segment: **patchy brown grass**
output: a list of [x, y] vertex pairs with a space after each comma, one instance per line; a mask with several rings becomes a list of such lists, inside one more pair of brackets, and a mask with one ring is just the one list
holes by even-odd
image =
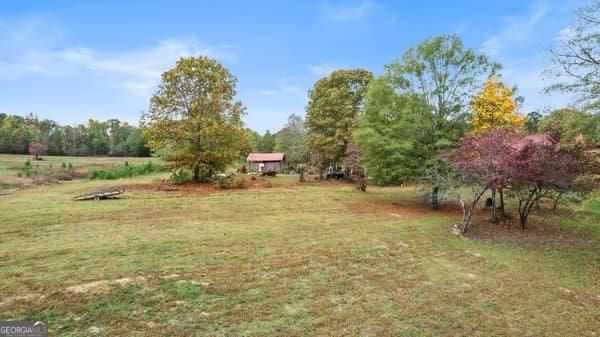
[[[112, 187], [114, 182], [73, 182], [18, 191], [0, 203], [0, 292], [2, 296], [0, 318], [49, 319], [52, 334], [66, 336], [143, 336], [479, 336], [592, 336], [597, 333], [600, 301], [598, 236], [592, 235], [593, 240], [572, 245], [523, 246], [473, 237], [467, 240], [448, 235], [447, 225], [460, 217], [460, 210], [453, 204], [434, 212], [418, 201], [414, 188], [369, 188], [367, 193], [357, 192], [351, 184], [329, 182], [300, 184], [288, 177], [274, 177], [269, 185], [217, 192], [212, 185], [187, 184], [174, 191], [164, 191], [163, 176], [122, 180], [129, 196], [120, 200], [81, 202], [70, 201], [77, 192]], [[562, 217], [554, 219], [565, 231], [578, 232], [561, 224]]]

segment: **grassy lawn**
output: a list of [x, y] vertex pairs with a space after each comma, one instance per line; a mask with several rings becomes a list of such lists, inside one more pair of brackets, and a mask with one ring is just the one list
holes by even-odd
[[[594, 336], [600, 334], [600, 229], [591, 225], [600, 221], [597, 215], [543, 218], [535, 214], [532, 220], [563, 228], [565, 235], [575, 230], [584, 231], [586, 239], [568, 244], [520, 245], [489, 240], [465, 239], [449, 235], [448, 226], [460, 217], [458, 210], [449, 209], [433, 212], [417, 203], [414, 188], [369, 188], [367, 193], [356, 192], [351, 185], [332, 183], [296, 185], [297, 176], [272, 177], [272, 187], [201, 194], [134, 190], [119, 200], [75, 202], [70, 197], [87, 190], [116, 184], [112, 181], [76, 181], [24, 189], [0, 198], [0, 319], [48, 319], [53, 336], [495, 336]], [[119, 184], [150, 183], [165, 174], [121, 180]]]

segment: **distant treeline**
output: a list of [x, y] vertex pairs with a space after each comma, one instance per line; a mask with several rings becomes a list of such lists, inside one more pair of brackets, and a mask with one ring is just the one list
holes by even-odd
[[146, 146], [140, 129], [125, 122], [121, 122], [117, 119], [110, 119], [103, 122], [90, 119], [86, 125], [80, 124], [76, 126], [61, 126], [55, 121], [46, 119], [40, 120], [32, 114], [25, 117], [0, 113], [0, 153], [19, 154], [28, 154], [30, 143], [41, 143], [48, 147], [47, 154], [54, 155], [85, 156], [150, 156], [150, 151]]

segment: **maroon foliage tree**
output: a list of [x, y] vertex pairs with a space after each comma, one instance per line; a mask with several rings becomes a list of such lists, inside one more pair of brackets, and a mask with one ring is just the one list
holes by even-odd
[[528, 216], [534, 205], [541, 199], [555, 192], [562, 193], [566, 191], [584, 191], [593, 189], [595, 184], [589, 180], [593, 179], [593, 175], [598, 173], [598, 154], [590, 151], [591, 145], [583, 141], [583, 137], [577, 137], [574, 142], [569, 141], [567, 145], [559, 142], [560, 137], [544, 135], [530, 135], [523, 138], [513, 145], [513, 155], [509, 163], [510, 175], [510, 188], [519, 201], [519, 220], [521, 228], [525, 229]]
[[29, 152], [30, 154], [35, 156], [35, 160], [40, 160], [40, 156], [46, 154], [48, 150], [47, 146], [41, 143], [30, 143], [29, 148]]
[[559, 142], [560, 137], [544, 135], [526, 135], [507, 129], [492, 129], [481, 133], [466, 135], [455, 153], [447, 157], [451, 166], [457, 171], [463, 182], [474, 187], [473, 200], [468, 210], [464, 214], [460, 230], [464, 233], [468, 228], [473, 209], [485, 191], [507, 187], [519, 200], [519, 219], [521, 228], [525, 229], [528, 216], [534, 205], [542, 198], [556, 192], [561, 193], [568, 191], [584, 191], [593, 189], [597, 185], [590, 181], [600, 172], [598, 165], [599, 160], [597, 152], [590, 151], [590, 145], [584, 141], [582, 137], [577, 137], [574, 142], [563, 144]]
[[[473, 199], [468, 209], [464, 214], [460, 230], [464, 233], [468, 228], [469, 223], [473, 210], [480, 199], [486, 191], [490, 189], [494, 191], [505, 186], [509, 180], [512, 172], [509, 163], [514, 152], [513, 145], [523, 136], [510, 128], [494, 128], [478, 133], [470, 134], [464, 137], [455, 153], [447, 157], [451, 167], [457, 171], [463, 183], [473, 186]], [[495, 204], [493, 208], [495, 212]]]

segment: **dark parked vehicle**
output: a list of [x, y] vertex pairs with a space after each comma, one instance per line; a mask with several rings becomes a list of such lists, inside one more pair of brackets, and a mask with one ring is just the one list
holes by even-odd
[[268, 176], [272, 177], [276, 176], [276, 171], [270, 170], [266, 170], [268, 171], [263, 171], [261, 174], [261, 176]]
[[346, 176], [345, 172], [343, 171], [337, 170], [339, 171], [334, 171], [327, 174], [326, 179], [328, 180], [333, 179], [337, 180], [345, 178]]

